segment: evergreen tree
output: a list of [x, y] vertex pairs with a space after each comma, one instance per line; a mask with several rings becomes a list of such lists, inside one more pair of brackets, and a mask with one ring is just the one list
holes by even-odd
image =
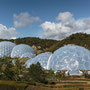
[[5, 71], [3, 72], [4, 74], [4, 78], [7, 80], [15, 80], [15, 71], [13, 69], [14, 66], [13, 65], [11, 62], [9, 62], [6, 67]]
[[44, 69], [40, 66], [40, 65], [39, 61], [37, 64], [32, 64], [28, 70], [28, 74], [30, 78], [31, 79], [37, 82], [45, 83], [46, 82]]

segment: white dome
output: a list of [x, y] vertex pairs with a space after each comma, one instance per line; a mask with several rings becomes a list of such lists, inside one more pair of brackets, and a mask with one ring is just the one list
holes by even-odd
[[49, 68], [47, 69], [52, 69], [56, 71], [59, 70], [71, 70], [70, 73], [71, 74], [78, 74], [77, 71], [77, 70], [81, 69], [82, 70], [88, 70], [89, 69], [90, 71], [90, 51], [86, 49], [83, 47], [75, 45], [67, 45], [65, 46], [60, 48], [54, 52], [51, 59], [49, 63]]
[[15, 45], [14, 43], [7, 41], [4, 41], [0, 42], [0, 58], [4, 57], [5, 56], [10, 56], [11, 54], [11, 52], [13, 48]]
[[31, 60], [26, 61], [25, 65], [28, 67], [30, 67], [31, 64], [37, 64], [35, 63], [39, 62], [43, 68], [47, 68], [47, 65], [49, 58], [52, 54], [49, 52], [44, 52], [46, 53], [42, 53], [38, 55], [34, 58], [30, 59]]
[[35, 54], [35, 52], [33, 48], [28, 45], [24, 44], [18, 44], [20, 45], [16, 45], [13, 49], [11, 53], [11, 57], [13, 58], [16, 57], [20, 57], [24, 54], [26, 53], [30, 53]]
[[35, 57], [35, 54], [27, 52], [23, 54], [22, 55], [20, 58], [26, 58], [24, 57], [33, 58]]

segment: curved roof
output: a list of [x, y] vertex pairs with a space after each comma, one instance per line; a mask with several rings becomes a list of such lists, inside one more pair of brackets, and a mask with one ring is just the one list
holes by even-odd
[[0, 58], [4, 57], [5, 56], [10, 56], [11, 54], [11, 50], [12, 52], [13, 47], [15, 47], [15, 44], [11, 42], [7, 41], [4, 41], [0, 42]]
[[17, 57], [21, 57], [23, 54], [29, 52], [27, 53], [31, 53], [34, 54], [35, 52], [33, 48], [28, 45], [24, 44], [18, 44], [20, 45], [16, 45], [13, 49], [11, 53], [11, 56], [12, 58]]
[[77, 74], [77, 71], [78, 69], [85, 70], [89, 69], [90, 71], [90, 51], [86, 49], [83, 47], [75, 45], [65, 45], [65, 46], [60, 48], [54, 52], [51, 59], [49, 63], [49, 68], [47, 69], [52, 69], [56, 71], [59, 70], [71, 70], [70, 73], [73, 74]]
[[5, 56], [10, 56], [12, 50], [15, 45], [14, 43], [7, 41], [4, 41], [0, 42], [0, 58], [1, 58]]
[[27, 67], [30, 67], [31, 64], [37, 64], [35, 63], [39, 62], [43, 68], [47, 68], [47, 65], [49, 57], [52, 55], [50, 52], [44, 52], [46, 53], [42, 53], [38, 55], [34, 58], [27, 61], [25, 62], [27, 63], [25, 63]]
[[34, 58], [35, 56], [35, 54], [27, 52], [23, 54], [22, 55], [20, 58], [26, 58], [24, 57]]

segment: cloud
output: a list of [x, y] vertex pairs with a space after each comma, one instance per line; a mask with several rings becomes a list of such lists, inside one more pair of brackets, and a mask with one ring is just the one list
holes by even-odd
[[24, 27], [28, 26], [28, 25], [33, 23], [36, 22], [40, 22], [42, 20], [40, 18], [36, 16], [37, 17], [34, 17], [30, 15], [28, 14], [30, 13], [24, 12], [26, 13], [21, 13], [18, 15], [15, 14], [13, 15], [14, 19], [14, 26], [17, 28]]
[[59, 14], [56, 18], [56, 20], [60, 21], [58, 23], [47, 21], [45, 21], [45, 22], [41, 24], [41, 26], [43, 29], [44, 30], [43, 37], [49, 39], [57, 39], [58, 40], [63, 39], [72, 34], [73, 33], [80, 32], [89, 33], [90, 35], [90, 18], [86, 18], [77, 20], [75, 20], [72, 13], [68, 12], [62, 12], [64, 13], [59, 13]]
[[56, 20], [61, 20], [63, 22], [70, 21], [74, 20], [73, 15], [69, 12], [65, 12], [63, 13], [59, 13], [59, 14], [56, 18]]
[[16, 37], [14, 36], [18, 33], [15, 28], [11, 27], [12, 28], [7, 28], [7, 27], [1, 24], [0, 25], [0, 39], [10, 39], [14, 37]]

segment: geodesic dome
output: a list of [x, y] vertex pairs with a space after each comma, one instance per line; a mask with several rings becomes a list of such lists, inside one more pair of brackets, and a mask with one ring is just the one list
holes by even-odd
[[18, 44], [20, 45], [16, 45], [13, 49], [11, 53], [11, 57], [13, 58], [16, 57], [20, 57], [24, 54], [26, 53], [30, 53], [35, 54], [35, 52], [33, 48], [28, 45], [24, 44]]
[[23, 54], [22, 55], [20, 58], [26, 58], [24, 57], [34, 58], [35, 56], [35, 54], [27, 52]]
[[75, 45], [65, 45], [65, 46], [60, 48], [54, 52], [49, 62], [48, 70], [49, 69], [53, 69], [54, 71], [61, 70], [70, 70], [70, 74], [78, 74], [77, 71], [77, 70], [81, 69], [79, 70], [90, 70], [90, 51], [86, 49], [83, 47]]
[[28, 69], [32, 63], [32, 59], [30, 59], [26, 61], [25, 64], [25, 65]]
[[10, 56], [11, 54], [11, 52], [13, 48], [15, 45], [14, 43], [7, 41], [4, 41], [0, 42], [0, 58], [4, 57], [5, 56]]
[[31, 64], [36, 64], [38, 61], [43, 68], [47, 68], [47, 65], [49, 58], [52, 54], [53, 53], [47, 52], [44, 53], [42, 53], [36, 56], [36, 57], [26, 61], [25, 65], [27, 66], [25, 67], [30, 67]]

